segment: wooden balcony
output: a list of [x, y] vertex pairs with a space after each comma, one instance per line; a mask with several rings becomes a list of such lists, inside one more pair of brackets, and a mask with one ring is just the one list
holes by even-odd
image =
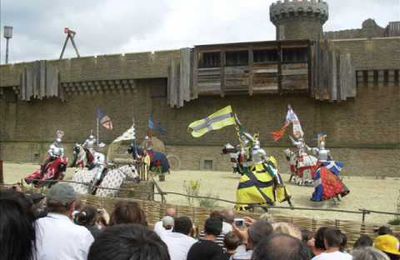
[[193, 83], [198, 92], [198, 95], [229, 95], [246, 94], [250, 95], [257, 94], [277, 94], [295, 92], [309, 92], [309, 63], [310, 41], [283, 41], [261, 42], [195, 46], [193, 60]]

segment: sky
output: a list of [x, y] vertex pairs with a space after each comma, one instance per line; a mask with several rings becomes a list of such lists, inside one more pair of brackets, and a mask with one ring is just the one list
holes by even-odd
[[[110, 54], [175, 49], [203, 44], [275, 40], [275, 28], [269, 19], [269, 6], [274, 0], [113, 0], [0, 0], [1, 5], [0, 16], [1, 37], [0, 42], [0, 62], [4, 64], [5, 54], [5, 40], [2, 35], [4, 24], [13, 26], [13, 37], [10, 41], [9, 63], [47, 59], [58, 59], [65, 40], [64, 27], [68, 27], [76, 31], [75, 41], [81, 56], [90, 56]], [[400, 21], [400, 0], [328, 0], [330, 16], [324, 27], [324, 31], [360, 28], [363, 21], [368, 18], [373, 18], [380, 26], [385, 27], [389, 21]], [[64, 57], [68, 58], [76, 56], [69, 42]]]

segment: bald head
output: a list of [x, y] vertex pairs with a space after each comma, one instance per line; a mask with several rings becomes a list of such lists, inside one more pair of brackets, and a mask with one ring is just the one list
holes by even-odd
[[231, 209], [225, 209], [225, 211], [224, 209], [222, 213], [223, 215], [224, 221], [231, 224], [234, 222], [235, 214], [235, 212]]
[[165, 216], [169, 216], [174, 218], [175, 216], [176, 218], [176, 209], [174, 208], [167, 208], [165, 214]]
[[286, 234], [275, 234], [271, 236], [260, 241], [254, 251], [252, 259], [257, 260], [271, 260], [275, 259], [286, 260], [305, 260], [309, 259], [306, 246], [298, 239]]

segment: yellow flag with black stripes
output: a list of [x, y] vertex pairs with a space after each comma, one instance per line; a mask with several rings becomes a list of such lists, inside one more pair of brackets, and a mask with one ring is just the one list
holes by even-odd
[[230, 105], [223, 108], [203, 119], [192, 122], [188, 127], [188, 131], [192, 130], [191, 135], [194, 137], [200, 137], [209, 132], [213, 130], [218, 130], [227, 126], [236, 124], [235, 118]]

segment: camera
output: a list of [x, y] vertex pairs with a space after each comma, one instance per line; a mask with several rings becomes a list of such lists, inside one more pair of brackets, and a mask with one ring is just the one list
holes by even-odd
[[235, 218], [234, 221], [235, 226], [239, 228], [244, 228], [245, 226], [245, 220], [242, 218]]

